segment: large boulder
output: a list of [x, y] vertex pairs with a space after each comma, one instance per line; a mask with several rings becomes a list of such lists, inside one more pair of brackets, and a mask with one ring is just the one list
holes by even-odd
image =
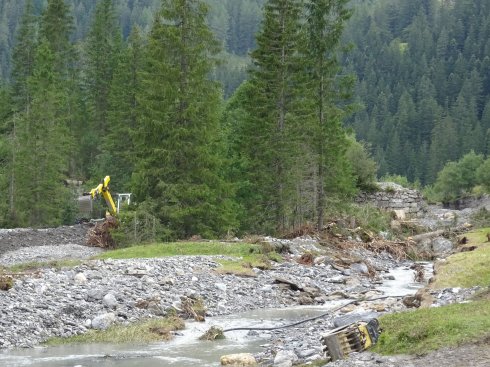
[[105, 330], [108, 328], [116, 321], [116, 317], [114, 313], [107, 313], [96, 316], [92, 321], [91, 324], [92, 328], [99, 330]]
[[253, 355], [249, 353], [241, 353], [237, 354], [225, 355], [220, 358], [221, 366], [242, 367], [257, 366], [257, 363]]

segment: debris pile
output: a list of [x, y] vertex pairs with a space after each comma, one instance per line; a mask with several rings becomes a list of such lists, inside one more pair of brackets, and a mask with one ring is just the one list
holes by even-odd
[[88, 231], [87, 236], [87, 245], [89, 246], [105, 248], [115, 248], [116, 244], [111, 234], [112, 230], [117, 229], [117, 221], [114, 217], [110, 216], [103, 221], [96, 223], [96, 225]]

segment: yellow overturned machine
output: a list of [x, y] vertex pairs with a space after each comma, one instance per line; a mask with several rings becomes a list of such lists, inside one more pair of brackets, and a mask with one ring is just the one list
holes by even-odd
[[379, 323], [377, 319], [374, 318], [368, 321], [360, 321], [337, 328], [322, 336], [321, 340], [323, 345], [323, 349], [328, 362], [331, 362], [342, 359], [346, 359], [352, 353], [361, 352], [368, 349], [377, 342], [381, 331], [379, 327]]

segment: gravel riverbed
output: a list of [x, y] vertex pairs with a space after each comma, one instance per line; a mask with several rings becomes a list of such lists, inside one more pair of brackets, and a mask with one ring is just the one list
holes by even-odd
[[[276, 264], [269, 270], [254, 269], [256, 277], [242, 277], [217, 273], [219, 257], [205, 256], [183, 256], [155, 259], [107, 260], [85, 260], [82, 264], [72, 268], [47, 268], [16, 279], [14, 287], [6, 292], [0, 292], [0, 349], [35, 346], [54, 336], [67, 337], [83, 333], [90, 329], [103, 329], [112, 323], [128, 324], [147, 317], [164, 316], [169, 309], [180, 309], [183, 297], [202, 298], [207, 309], [207, 317], [232, 314], [248, 310], [306, 305], [329, 305], [329, 301], [345, 302], [362, 297], [374, 298], [383, 295], [377, 289], [383, 280], [393, 278], [388, 275], [389, 269], [410, 264], [397, 262], [388, 254], [374, 254], [358, 249], [352, 251], [357, 258], [366, 259], [378, 272], [377, 277], [370, 278], [362, 262], [340, 270], [328, 256], [319, 257], [313, 266], [305, 266], [292, 261]], [[390, 298], [376, 302], [352, 305], [323, 318], [292, 328], [262, 332], [250, 331], [249, 338], [261, 337], [265, 340], [262, 353], [255, 354], [262, 366], [287, 366], [314, 361], [323, 357], [320, 336], [335, 326], [345, 315], [362, 314], [376, 315], [406, 309], [399, 298]], [[24, 261], [87, 257], [100, 250], [67, 243], [25, 247], [4, 253], [0, 258], [0, 265], [9, 265]], [[364, 353], [345, 361], [336, 362], [331, 366], [346, 367], [362, 365], [387, 367], [411, 365], [404, 360], [397, 361], [368, 353]], [[475, 290], [446, 289], [433, 295], [437, 302], [442, 304], [460, 301]], [[285, 242], [293, 253], [299, 254], [305, 246], [315, 246], [313, 239], [305, 238]]]

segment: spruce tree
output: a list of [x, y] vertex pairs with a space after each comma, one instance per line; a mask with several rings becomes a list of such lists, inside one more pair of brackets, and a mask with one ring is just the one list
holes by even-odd
[[221, 99], [219, 85], [207, 78], [215, 64], [215, 56], [219, 50], [218, 45], [206, 23], [207, 8], [201, 0], [163, 0], [161, 10], [157, 13], [149, 36], [143, 69], [140, 77], [141, 87], [137, 97], [139, 115], [135, 133], [135, 146], [137, 162], [133, 176], [134, 190], [138, 200], [147, 202], [161, 221], [169, 230], [172, 237], [188, 237], [194, 235], [210, 237], [227, 231], [231, 223], [227, 188], [219, 174], [220, 164], [217, 155], [218, 123]]
[[98, 132], [98, 136], [104, 136], [108, 128], [108, 124], [109, 96], [111, 83], [121, 47], [121, 34], [118, 24], [115, 9], [114, 0], [102, 0], [97, 3], [95, 11], [94, 18], [87, 40], [86, 47], [87, 64], [85, 73], [86, 77], [86, 84], [90, 114], [90, 123], [92, 128]]
[[62, 211], [68, 199], [63, 184], [64, 175], [67, 171], [71, 142], [66, 122], [66, 115], [61, 106], [65, 105], [66, 96], [60, 86], [62, 82], [59, 73], [55, 70], [56, 59], [47, 40], [43, 39], [37, 50], [36, 61], [32, 76], [28, 78], [29, 93], [32, 97], [29, 110], [21, 114], [17, 122], [18, 126], [14, 144], [17, 156], [14, 166], [16, 181], [16, 188], [15, 195], [16, 205], [17, 225], [39, 226], [54, 225], [59, 225], [61, 221]]
[[102, 177], [109, 174], [113, 179], [110, 187], [117, 192], [130, 191], [131, 176], [135, 162], [133, 155], [134, 149], [133, 136], [137, 121], [138, 104], [135, 96], [140, 92], [140, 76], [143, 60], [143, 42], [139, 28], [135, 27], [129, 36], [127, 46], [120, 54], [111, 85], [107, 118], [108, 122], [107, 131], [101, 139], [101, 153], [97, 156], [97, 160], [93, 170], [96, 177]]
[[52, 54], [54, 65], [54, 69], [60, 76], [60, 78], [68, 80], [73, 78], [73, 70], [76, 59], [75, 50], [70, 40], [70, 37], [74, 29], [73, 20], [70, 10], [64, 0], [48, 0], [47, 6], [42, 15], [40, 29], [40, 37], [46, 40]]
[[16, 38], [16, 43], [13, 52], [12, 61], [13, 65], [12, 76], [12, 93], [15, 104], [15, 110], [20, 111], [30, 104], [30, 97], [28, 94], [27, 80], [32, 74], [34, 66], [34, 58], [36, 50], [37, 28], [37, 24], [32, 0], [27, 0], [24, 12]]
[[255, 231], [282, 232], [293, 227], [293, 213], [297, 200], [297, 188], [301, 181], [299, 166], [301, 160], [299, 135], [301, 123], [300, 113], [304, 107], [299, 104], [301, 97], [301, 56], [299, 48], [302, 35], [300, 23], [303, 9], [299, 0], [271, 0], [266, 3], [262, 30], [257, 37], [257, 49], [251, 54], [254, 66], [251, 72], [250, 81], [243, 104], [246, 111], [246, 118], [242, 123], [240, 144], [237, 148], [246, 163], [244, 181], [249, 181], [251, 195], [241, 202], [250, 217], [256, 218]]
[[[326, 192], [337, 189], [349, 191], [348, 186], [353, 186], [353, 181], [349, 177], [345, 156], [348, 141], [342, 126], [343, 111], [340, 106], [342, 99], [348, 98], [349, 94], [350, 84], [347, 78], [339, 82], [340, 68], [338, 58], [341, 36], [346, 22], [350, 17], [351, 13], [347, 8], [348, 0], [309, 0], [307, 7], [308, 41], [305, 55], [310, 72], [310, 79], [309, 84], [313, 92], [311, 96], [314, 108], [315, 120], [313, 131], [318, 182], [317, 187], [317, 199], [316, 218], [317, 228], [321, 230], [323, 226], [323, 215], [326, 204]], [[337, 178], [337, 182], [331, 178]]]

